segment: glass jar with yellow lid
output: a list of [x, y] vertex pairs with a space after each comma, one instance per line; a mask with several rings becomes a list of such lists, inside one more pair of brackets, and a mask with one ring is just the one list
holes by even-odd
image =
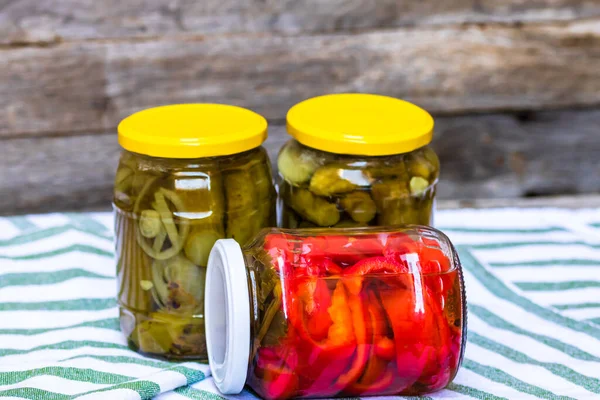
[[208, 255], [214, 243], [221, 238], [232, 238], [243, 245], [262, 228], [275, 225], [275, 193], [269, 159], [261, 145], [267, 136], [267, 122], [263, 117], [249, 110], [234, 106], [217, 104], [183, 104], [164, 106], [141, 111], [123, 119], [118, 128], [119, 142], [123, 149], [115, 180], [114, 197], [118, 292], [121, 328], [127, 337], [130, 346], [141, 353], [172, 359], [186, 359], [207, 360], [204, 328], [204, 284]]
[[435, 192], [439, 174], [439, 161], [437, 155], [428, 145], [432, 139], [434, 122], [429, 113], [415, 105], [392, 97], [369, 94], [331, 94], [306, 100], [293, 106], [287, 114], [287, 130], [293, 138], [281, 150], [278, 157], [282, 211], [279, 225], [286, 228], [309, 227], [336, 227], [409, 224], [432, 225]]

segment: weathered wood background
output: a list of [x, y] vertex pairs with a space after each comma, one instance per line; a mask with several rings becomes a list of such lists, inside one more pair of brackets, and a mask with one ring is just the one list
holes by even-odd
[[410, 100], [432, 111], [437, 123], [434, 145], [443, 163], [440, 198], [522, 197], [600, 192], [600, 0], [415, 0], [411, 1], [367, 0], [0, 0], [0, 213], [28, 212], [106, 207], [110, 204], [112, 180], [118, 154], [115, 129], [120, 119], [140, 109], [168, 103], [212, 101], [246, 106], [266, 116], [272, 125], [267, 146], [273, 156], [286, 138], [283, 122], [286, 110], [297, 101], [328, 92], [376, 92]]

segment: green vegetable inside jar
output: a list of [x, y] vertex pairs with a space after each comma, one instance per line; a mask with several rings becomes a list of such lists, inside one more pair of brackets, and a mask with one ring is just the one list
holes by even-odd
[[288, 133], [293, 137], [280, 151], [277, 164], [280, 178], [280, 196], [282, 208], [279, 225], [286, 228], [385, 226], [404, 224], [432, 225], [433, 221], [434, 202], [439, 173], [439, 159], [429, 144], [433, 135], [434, 121], [428, 112], [411, 103], [390, 97], [370, 94], [333, 94], [308, 99], [292, 107], [287, 114]]
[[267, 136], [267, 122], [263, 117], [249, 110], [233, 106], [216, 104], [183, 104], [148, 109], [129, 116], [118, 126], [119, 142], [123, 149], [115, 180], [114, 199], [118, 289], [121, 329], [127, 337], [130, 347], [143, 354], [170, 359], [189, 359], [207, 361], [204, 322], [204, 296], [206, 268], [210, 251], [219, 238], [232, 238], [243, 245], [264, 227], [274, 226], [276, 198], [268, 155], [262, 145]]

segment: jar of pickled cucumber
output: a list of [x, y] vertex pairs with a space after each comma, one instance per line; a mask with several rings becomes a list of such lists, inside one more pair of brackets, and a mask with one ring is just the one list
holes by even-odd
[[278, 156], [282, 210], [279, 225], [286, 228], [309, 227], [387, 226], [399, 224], [432, 225], [435, 192], [439, 173], [439, 161], [437, 155], [428, 145], [432, 139], [434, 122], [429, 113], [413, 104], [390, 97], [368, 94], [332, 94], [309, 99], [292, 107], [287, 114], [288, 133], [294, 138], [284, 145]]
[[234, 241], [226, 239], [217, 241], [210, 255], [207, 276], [206, 305], [206, 327], [209, 362], [215, 384], [223, 394], [238, 394], [246, 384], [264, 399], [351, 397], [374, 395], [420, 395], [443, 389], [454, 378], [461, 363], [466, 341], [466, 301], [460, 262], [452, 244], [443, 233], [425, 226], [386, 228], [304, 229], [266, 229], [243, 249]]
[[276, 198], [269, 158], [261, 145], [267, 135], [267, 122], [263, 117], [249, 110], [233, 106], [214, 104], [185, 104], [152, 108], [133, 114], [122, 121], [118, 127], [119, 142], [123, 149], [115, 179], [114, 198], [118, 291], [121, 327], [131, 347], [141, 353], [169, 359], [184, 359], [207, 360], [204, 325], [204, 294], [207, 260], [213, 244], [220, 238], [232, 238], [243, 244], [264, 227], [274, 226]]

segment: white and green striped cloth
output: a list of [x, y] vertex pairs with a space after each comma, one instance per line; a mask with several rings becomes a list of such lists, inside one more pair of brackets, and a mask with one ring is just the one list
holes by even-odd
[[[436, 216], [436, 226], [446, 232], [457, 246], [464, 267], [469, 305], [469, 340], [462, 369], [448, 389], [427, 397], [431, 399], [462, 398], [497, 399], [600, 399], [600, 210], [524, 209], [465, 210], [440, 211]], [[112, 215], [107, 213], [58, 214], [0, 218], [0, 397], [38, 399], [215, 399], [219, 398], [206, 365], [191, 363], [169, 363], [142, 357], [129, 350], [119, 328], [115, 299], [116, 291], [112, 236]], [[255, 398], [251, 393], [244, 392], [245, 398]]]

